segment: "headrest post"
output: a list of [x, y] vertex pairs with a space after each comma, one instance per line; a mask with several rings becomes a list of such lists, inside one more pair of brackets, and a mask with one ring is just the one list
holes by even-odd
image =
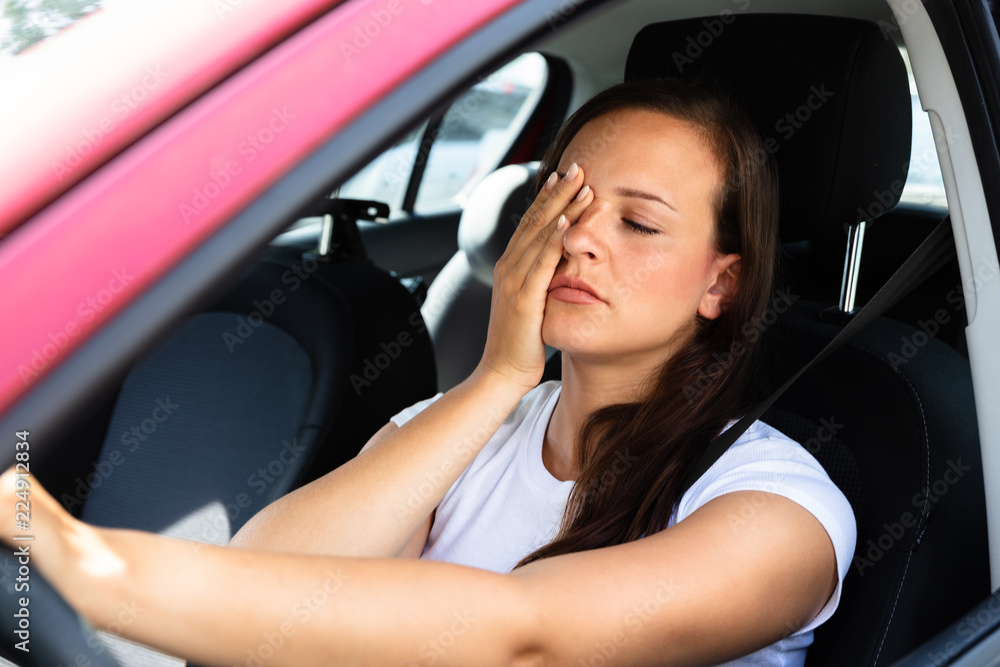
[[322, 225], [317, 254], [321, 259], [326, 260], [330, 258], [333, 234], [334, 220], [331, 214], [327, 213], [322, 216]]
[[852, 314], [855, 309], [855, 302], [866, 223], [863, 219], [850, 225], [847, 230], [848, 238], [843, 272], [839, 306], [840, 312], [844, 314]]

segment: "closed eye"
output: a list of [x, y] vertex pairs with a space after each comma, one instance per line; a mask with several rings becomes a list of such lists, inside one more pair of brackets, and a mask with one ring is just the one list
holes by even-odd
[[637, 233], [647, 235], [659, 234], [659, 231], [640, 224], [632, 220], [623, 217], [622, 220], [628, 228]]

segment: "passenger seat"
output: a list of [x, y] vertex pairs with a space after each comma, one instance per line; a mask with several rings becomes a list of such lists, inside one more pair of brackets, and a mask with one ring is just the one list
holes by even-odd
[[535, 192], [534, 184], [539, 162], [504, 166], [482, 180], [470, 195], [459, 223], [458, 242], [459, 250], [432, 281], [421, 310], [435, 348], [448, 351], [437, 356], [437, 372], [440, 391], [446, 391], [461, 382], [473, 371], [480, 360], [485, 346], [490, 311], [494, 265], [502, 255], [522, 215], [534, 200]]

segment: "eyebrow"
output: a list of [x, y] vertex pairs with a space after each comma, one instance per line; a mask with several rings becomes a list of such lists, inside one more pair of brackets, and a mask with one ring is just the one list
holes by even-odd
[[[677, 208], [657, 195], [640, 190], [623, 186], [618, 186], [613, 190], [619, 195], [625, 197], [643, 199], [658, 202], [677, 212]], [[566, 173], [557, 171], [558, 178], [563, 178]]]
[[619, 186], [615, 188], [615, 192], [619, 195], [625, 197], [643, 199], [658, 202], [666, 206], [675, 212], [678, 210], [674, 206], [655, 194], [640, 190], [623, 186]]

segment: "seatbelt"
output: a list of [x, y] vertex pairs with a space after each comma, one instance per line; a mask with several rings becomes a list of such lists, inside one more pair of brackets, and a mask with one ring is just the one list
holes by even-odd
[[837, 349], [851, 337], [880, 316], [928, 277], [947, 264], [955, 255], [954, 240], [949, 217], [945, 217], [872, 298], [853, 317], [835, 337], [813, 358], [796, 372], [782, 385], [735, 424], [710, 442], [685, 479], [678, 496], [682, 496], [775, 401], [801, 376]]

